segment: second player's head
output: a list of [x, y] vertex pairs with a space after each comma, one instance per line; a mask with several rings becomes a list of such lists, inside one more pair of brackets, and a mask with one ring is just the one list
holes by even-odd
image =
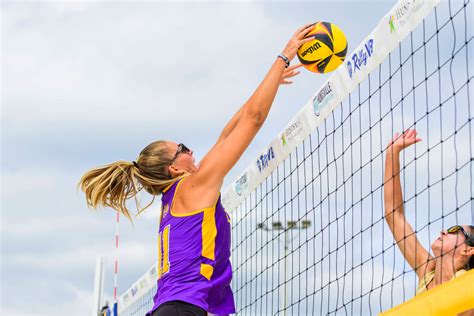
[[464, 225], [455, 225], [441, 232], [437, 239], [431, 245], [433, 252], [436, 257], [449, 257], [449, 260], [453, 260], [454, 265], [456, 270], [465, 269], [469, 270], [474, 268], [474, 226]]

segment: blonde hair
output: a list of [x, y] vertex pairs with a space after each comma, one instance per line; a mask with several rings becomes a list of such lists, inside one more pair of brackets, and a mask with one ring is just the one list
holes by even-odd
[[[127, 200], [134, 198], [138, 215], [152, 204], [156, 195], [162, 194], [163, 190], [175, 182], [177, 180], [187, 175], [183, 173], [173, 179], [168, 170], [173, 161], [172, 154], [166, 141], [156, 141], [145, 147], [141, 152], [136, 162], [130, 162], [121, 160], [104, 166], [92, 169], [85, 173], [81, 178], [78, 185], [85, 194], [88, 207], [94, 209], [101, 207], [110, 207], [123, 214], [132, 222], [131, 214], [126, 205]], [[141, 207], [136, 196], [143, 188], [154, 197], [152, 201], [144, 207]]]

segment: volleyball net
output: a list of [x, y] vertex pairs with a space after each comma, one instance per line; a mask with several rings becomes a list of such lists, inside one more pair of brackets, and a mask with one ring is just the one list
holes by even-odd
[[[473, 108], [470, 91], [472, 87], [472, 1], [403, 0], [398, 2], [374, 29], [302, 108], [286, 127], [261, 153], [223, 195], [223, 202], [232, 217], [232, 254], [233, 276], [232, 287], [239, 315], [324, 315], [329, 314], [374, 315], [401, 304], [414, 296], [418, 283], [415, 273], [403, 258], [385, 221], [383, 200], [385, 148], [395, 133], [414, 128], [423, 140], [401, 152], [401, 177], [406, 218], [427, 250], [443, 228], [456, 224], [473, 225]], [[119, 304], [120, 315], [142, 315], [152, 307], [156, 286], [156, 266], [152, 268], [120, 297]]]

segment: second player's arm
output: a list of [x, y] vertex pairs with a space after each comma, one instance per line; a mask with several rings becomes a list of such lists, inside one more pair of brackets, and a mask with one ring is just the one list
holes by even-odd
[[399, 156], [401, 149], [394, 145], [390, 145], [387, 149], [386, 154], [384, 185], [384, 195], [385, 217], [387, 223], [399, 248], [407, 261], [421, 279], [427, 271], [432, 265], [431, 256], [427, 250], [421, 245], [417, 238], [416, 234], [411, 226], [407, 221], [405, 217], [404, 211], [402, 190], [400, 180], [400, 161]]

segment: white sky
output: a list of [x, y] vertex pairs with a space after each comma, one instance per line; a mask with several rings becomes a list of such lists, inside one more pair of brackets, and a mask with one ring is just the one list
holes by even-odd
[[[231, 3], [203, 2], [174, 3], [153, 1], [133, 2], [96, 1], [84, 2], [23, 2], [3, 1], [2, 6], [2, 105], [1, 109], [2, 157], [1, 217], [2, 265], [1, 311], [6, 315], [85, 315], [91, 311], [95, 258], [100, 255], [108, 255], [106, 289], [110, 299], [113, 288], [112, 263], [114, 250], [115, 216], [111, 210], [89, 213], [82, 193], [75, 190], [81, 175], [90, 168], [122, 159], [133, 161], [143, 147], [154, 140], [167, 139], [185, 143], [194, 150], [198, 160], [210, 148], [228, 119], [249, 97], [297, 27], [309, 22], [321, 20], [334, 22], [347, 34], [350, 52], [364, 39], [396, 1], [235, 2]], [[303, 70], [293, 85], [281, 87], [267, 122], [237, 165], [227, 177], [223, 190], [253, 159], [258, 151], [275, 136], [323, 83], [329, 75], [317, 75]], [[156, 259], [156, 205], [146, 215], [137, 219], [134, 227], [122, 220], [121, 226], [119, 292], [126, 290]]]

